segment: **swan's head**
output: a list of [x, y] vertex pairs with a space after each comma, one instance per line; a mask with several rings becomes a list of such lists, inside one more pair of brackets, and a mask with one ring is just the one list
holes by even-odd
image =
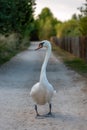
[[39, 43], [38, 48], [34, 49], [37, 50], [44, 47], [47, 48], [51, 48], [51, 45], [49, 41], [45, 40], [43, 40], [43, 41]]

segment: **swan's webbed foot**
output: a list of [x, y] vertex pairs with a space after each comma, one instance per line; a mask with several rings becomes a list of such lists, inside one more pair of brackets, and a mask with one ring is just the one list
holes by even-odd
[[47, 115], [50, 116], [52, 115], [52, 112], [48, 112]]
[[52, 106], [50, 102], [49, 107], [49, 111], [45, 116], [45, 117], [49, 117], [52, 116], [52, 111], [51, 113]]
[[50, 102], [49, 107], [49, 112], [45, 115], [41, 115], [39, 114], [37, 109], [37, 105], [35, 105], [36, 117], [37, 118], [38, 118], [51, 117], [52, 115], [52, 111], [51, 113], [52, 106]]
[[40, 117], [41, 115], [40, 114], [36, 114], [36, 117]]

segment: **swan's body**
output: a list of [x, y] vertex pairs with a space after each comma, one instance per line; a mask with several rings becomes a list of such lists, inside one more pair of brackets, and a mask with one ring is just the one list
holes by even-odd
[[[36, 104], [43, 105], [47, 103], [49, 103], [50, 108], [50, 112], [49, 112], [51, 115], [51, 100], [53, 96], [54, 92], [53, 86], [48, 82], [46, 75], [46, 69], [47, 63], [51, 53], [51, 46], [50, 42], [45, 40], [46, 41], [41, 41], [43, 42], [39, 44], [39, 48], [37, 49], [43, 48], [41, 47], [46, 47], [47, 49], [45, 59], [41, 69], [40, 79], [39, 82], [34, 85], [31, 90], [30, 94], [35, 102]], [[37, 115], [39, 115], [37, 111], [37, 107], [35, 104], [35, 108]]]
[[53, 95], [53, 87], [49, 84], [45, 85], [47, 84], [42, 84], [39, 82], [37, 83], [33, 86], [33, 87], [31, 91], [31, 95], [33, 99], [37, 104], [42, 105], [47, 104], [45, 103], [50, 103], [51, 101], [51, 99]]

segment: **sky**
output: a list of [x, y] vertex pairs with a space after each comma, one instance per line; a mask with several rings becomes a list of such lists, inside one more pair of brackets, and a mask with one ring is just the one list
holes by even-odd
[[85, 0], [36, 0], [36, 4], [35, 17], [39, 14], [41, 13], [41, 11], [44, 7], [48, 7], [50, 9], [54, 16], [55, 17], [59, 20], [64, 21], [66, 21], [70, 19], [74, 13], [79, 14], [77, 13], [81, 13], [80, 12], [77, 8], [82, 6], [83, 4], [84, 2], [85, 4]]

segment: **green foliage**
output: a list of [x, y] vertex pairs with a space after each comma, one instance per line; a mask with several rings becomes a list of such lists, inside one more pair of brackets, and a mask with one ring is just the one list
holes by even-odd
[[38, 20], [35, 20], [32, 24], [31, 22], [31, 26], [30, 31], [31, 31], [30, 36], [30, 40], [33, 41], [39, 41], [38, 33], [39, 31], [39, 25]]
[[31, 35], [32, 31], [33, 29], [34, 31], [34, 20], [33, 16], [35, 4], [35, 0], [4, 0], [0, 0], [0, 63], [5, 63], [3, 62], [7, 61], [18, 52], [21, 50], [26, 49], [29, 45], [29, 39]]
[[74, 36], [75, 37], [76, 36], [87, 35], [87, 0], [86, 1], [82, 7], [78, 8], [80, 10], [81, 14], [77, 16], [76, 14], [73, 14], [71, 19], [67, 21], [60, 24], [56, 25], [57, 36], [60, 37], [71, 36], [69, 37]]
[[39, 19], [43, 19], [44, 23], [45, 22], [47, 17], [52, 18], [53, 18], [53, 15], [49, 8], [45, 7], [47, 8], [43, 8], [40, 15], [39, 14]]
[[77, 20], [78, 18], [76, 14], [75, 13], [72, 15], [72, 19], [73, 19]]
[[87, 17], [82, 17], [80, 20], [80, 31], [82, 35], [87, 35]]
[[21, 35], [17, 33], [18, 34], [14, 33], [12, 34], [11, 34], [8, 36], [7, 37], [3, 35], [0, 35], [0, 64], [1, 64], [7, 61], [16, 54], [22, 50], [26, 49], [29, 45], [29, 38], [25, 37], [23, 40]]
[[23, 33], [27, 27], [33, 20], [33, 14], [34, 10], [35, 0], [15, 0], [17, 1], [11, 0], [0, 0], [0, 33], [8, 33], [14, 31], [18, 32]]
[[85, 0], [85, 3], [83, 4], [84, 5], [78, 8], [80, 10], [81, 14], [80, 13], [80, 18], [83, 17], [87, 17], [87, 0]]
[[86, 0], [82, 7], [78, 8], [80, 10], [81, 14], [79, 15], [80, 17], [79, 16], [80, 22], [79, 23], [80, 27], [80, 31], [82, 35], [87, 35], [87, 0]]
[[50, 39], [51, 36], [55, 36], [56, 34], [55, 26], [59, 21], [55, 18], [54, 17], [52, 13], [49, 8], [45, 7], [47, 8], [44, 8], [41, 12], [41, 13], [38, 17], [37, 21], [38, 25], [38, 30], [39, 38], [40, 40], [45, 39]]
[[79, 27], [79, 23], [78, 20], [72, 19], [63, 23], [59, 24], [56, 26], [57, 34], [58, 37], [71, 36], [76, 36], [80, 35]]
[[65, 63], [67, 65], [73, 69], [81, 73], [87, 73], [87, 63], [81, 59], [77, 58], [74, 58], [74, 59], [70, 61], [66, 60]]

